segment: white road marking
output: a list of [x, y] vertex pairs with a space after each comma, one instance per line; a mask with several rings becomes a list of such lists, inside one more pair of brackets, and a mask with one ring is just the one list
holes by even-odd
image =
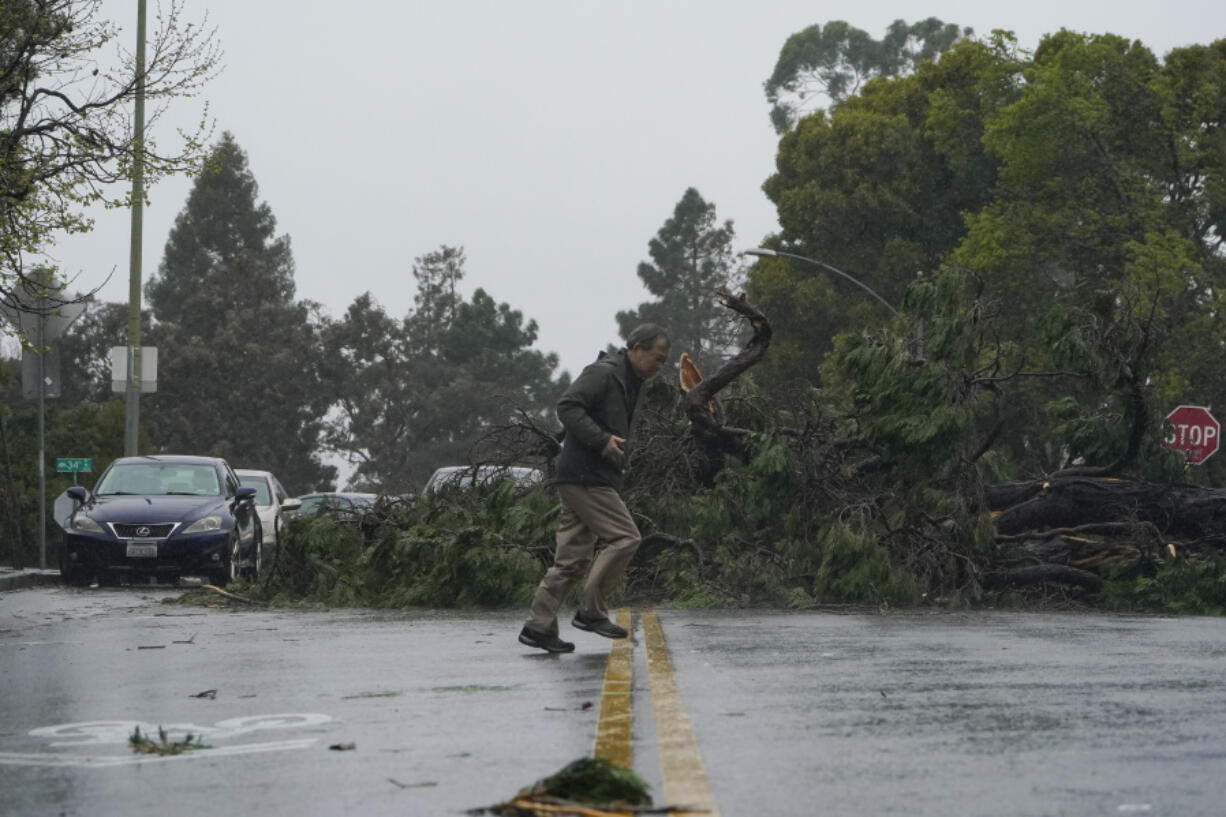
[[193, 759], [203, 759], [227, 756], [308, 748], [319, 741], [314, 738], [272, 742], [203, 749], [189, 750], [177, 755], [165, 755], [133, 754], [129, 756], [113, 756], [81, 755], [68, 753], [0, 752], [0, 765], [21, 766], [101, 768], [136, 765]]

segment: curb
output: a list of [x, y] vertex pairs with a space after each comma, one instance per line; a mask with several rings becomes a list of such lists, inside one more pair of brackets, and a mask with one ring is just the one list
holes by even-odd
[[0, 592], [4, 592], [38, 586], [57, 585], [62, 583], [59, 570], [48, 570], [28, 569], [26, 570], [6, 570], [0, 571]]

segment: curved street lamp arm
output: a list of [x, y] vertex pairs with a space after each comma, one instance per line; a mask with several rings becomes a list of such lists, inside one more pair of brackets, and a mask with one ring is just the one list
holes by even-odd
[[823, 268], [840, 276], [859, 287], [885, 306], [893, 314], [905, 323], [906, 322], [895, 308], [881, 296], [867, 285], [850, 275], [827, 263], [800, 255], [788, 252], [761, 248], [749, 249], [741, 254], [763, 257], [785, 257], [804, 261]]

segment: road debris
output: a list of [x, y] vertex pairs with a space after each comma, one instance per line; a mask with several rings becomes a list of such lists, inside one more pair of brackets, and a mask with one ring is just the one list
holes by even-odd
[[431, 781], [407, 784], [390, 777], [387, 780], [401, 789], [422, 788], [428, 788], [437, 787], [437, 782]]
[[265, 602], [251, 599], [232, 593], [210, 584], [201, 585], [201, 589], [213, 592], [219, 594], [224, 597], [242, 602], [248, 604], [266, 606]]
[[178, 755], [190, 750], [208, 749], [213, 747], [203, 744], [201, 737], [188, 732], [182, 740], [170, 742], [167, 733], [163, 727], [158, 727], [159, 740], [155, 742], [147, 736], [142, 734], [138, 725], [129, 739], [129, 743], [134, 752], [153, 754], [163, 756]]
[[348, 742], [346, 743], [339, 743], [331, 745], [328, 748], [333, 751], [351, 751], [356, 750], [356, 743], [352, 742]]
[[194, 698], [215, 700], [217, 695], [217, 689], [209, 689], [190, 696]]
[[512, 817], [540, 817], [544, 815], [576, 815], [580, 817], [615, 817], [629, 813], [669, 813], [670, 807], [653, 807], [647, 783], [631, 770], [619, 767], [602, 758], [585, 757], [571, 763], [555, 774], [542, 779], [522, 790], [511, 800], [485, 809], [469, 812], [475, 814], [487, 813]]

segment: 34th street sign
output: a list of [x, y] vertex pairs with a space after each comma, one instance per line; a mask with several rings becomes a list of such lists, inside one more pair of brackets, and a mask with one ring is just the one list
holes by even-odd
[[1188, 464], [1200, 465], [1219, 449], [1220, 441], [1220, 424], [1205, 406], [1180, 405], [1165, 417], [1170, 428], [1163, 444], [1169, 449], [1184, 451]]
[[71, 472], [76, 473], [87, 473], [92, 472], [92, 458], [56, 458], [56, 471], [63, 473]]

